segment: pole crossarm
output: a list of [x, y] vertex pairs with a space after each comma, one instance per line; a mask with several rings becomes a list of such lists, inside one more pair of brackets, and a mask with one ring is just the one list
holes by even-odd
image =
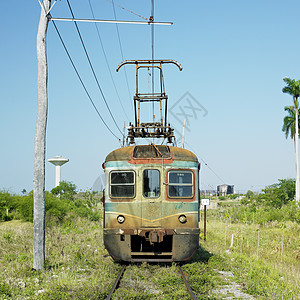
[[105, 23], [130, 24], [139, 24], [148, 25], [152, 24], [157, 25], [173, 25], [173, 22], [166, 22], [140, 21], [136, 21], [118, 20], [112, 20], [94, 19], [87, 19], [69, 18], [57, 18], [49, 16], [47, 17], [51, 20], [60, 21], [80, 22], [101, 23]]

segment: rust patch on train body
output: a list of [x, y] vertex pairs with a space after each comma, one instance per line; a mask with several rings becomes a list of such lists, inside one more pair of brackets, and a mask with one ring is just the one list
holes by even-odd
[[174, 160], [181, 161], [190, 161], [197, 162], [198, 164], [198, 160], [196, 155], [190, 151], [183, 148], [171, 146], [169, 146], [171, 154], [172, 152], [174, 159]]
[[198, 162], [197, 156], [190, 151], [183, 148], [176, 147], [172, 146], [160, 145], [151, 145], [139, 145], [120, 148], [113, 151], [107, 155], [105, 162], [118, 161], [126, 161], [132, 164], [155, 164], [153, 163], [162, 164], [170, 164], [174, 161], [187, 161]]
[[[141, 218], [136, 216], [128, 216], [128, 215], [121, 212], [120, 213], [108, 214], [106, 214], [105, 224], [105, 228], [120, 228], [133, 229], [140, 228], [141, 226]], [[125, 222], [120, 224], [117, 219], [117, 218], [120, 214], [121, 215], [125, 217]]]
[[139, 145], [135, 147], [129, 160], [127, 161], [131, 164], [169, 164], [173, 163], [173, 157], [171, 152], [169, 146], [163, 145], [157, 145], [151, 144], [149, 145]]
[[[198, 217], [197, 212], [193, 212], [191, 213], [181, 213], [174, 215], [170, 215], [166, 217], [162, 220], [162, 227], [165, 228], [167, 228], [165, 227], [181, 229], [186, 228], [198, 228]], [[185, 215], [187, 219], [188, 220], [184, 223], [181, 223], [179, 222], [179, 218], [181, 215]]]
[[134, 158], [132, 157], [127, 161], [131, 164], [138, 164], [145, 165], [158, 164], [162, 165], [163, 164], [169, 164], [173, 163], [174, 159], [172, 158], [167, 159], [155, 158]]
[[114, 161], [128, 161], [130, 156], [131, 156], [133, 151], [135, 147], [136, 146], [128, 146], [130, 147], [125, 147], [117, 149], [108, 154], [105, 160], [105, 162]]
[[[141, 211], [141, 202], [137, 202], [127, 203], [105, 203], [106, 218], [105, 219], [105, 228], [126, 228], [133, 229], [140, 228], [142, 224]], [[117, 219], [119, 215], [122, 215], [125, 219], [124, 223], [119, 223]]]

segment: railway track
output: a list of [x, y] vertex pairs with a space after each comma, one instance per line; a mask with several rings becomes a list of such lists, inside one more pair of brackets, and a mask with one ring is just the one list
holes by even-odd
[[[110, 292], [107, 297], [106, 300], [110, 300], [114, 292], [118, 287], [124, 273], [127, 266], [128, 265], [123, 265], [122, 268], [118, 274], [113, 286], [110, 291]], [[197, 299], [190, 286], [179, 264], [177, 264], [177, 267], [186, 287], [191, 299], [196, 300], [198, 300]]]

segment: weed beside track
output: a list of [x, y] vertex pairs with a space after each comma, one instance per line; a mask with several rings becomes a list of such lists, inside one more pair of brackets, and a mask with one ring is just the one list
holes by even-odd
[[[0, 299], [105, 299], [109, 292], [121, 267], [112, 261], [103, 246], [101, 221], [95, 221], [79, 218], [73, 218], [70, 222], [59, 225], [53, 225], [46, 230], [46, 256], [45, 271], [32, 272], [32, 248], [33, 224], [19, 221], [12, 221], [0, 223]], [[229, 296], [234, 297], [232, 285], [241, 291], [239, 299], [248, 299], [250, 294], [256, 299], [299, 299], [299, 280], [284, 269], [280, 270], [273, 265], [271, 258], [267, 261], [264, 254], [268, 249], [260, 248], [258, 258], [256, 250], [252, 256], [248, 253], [251, 249], [250, 236], [247, 243], [247, 229], [252, 230], [243, 224], [244, 242], [242, 252], [239, 244], [235, 244], [230, 249], [230, 241], [229, 237], [225, 248], [224, 237], [224, 222], [219, 222], [209, 219], [207, 237], [207, 242], [201, 241], [201, 247], [191, 262], [182, 265], [182, 269], [197, 299], [224, 299]], [[126, 271], [118, 289], [114, 294], [112, 299], [191, 299], [186, 289], [175, 264], [153, 264], [143, 263], [130, 265]], [[238, 224], [233, 224], [227, 230], [228, 234], [237, 229]], [[286, 236], [293, 247], [291, 226], [290, 232]], [[264, 230], [264, 238], [275, 233]], [[295, 259], [294, 268], [300, 265]], [[283, 262], [290, 262], [284, 255]], [[272, 254], [278, 261], [278, 254]], [[259, 246], [263, 247], [263, 240]]]
[[[114, 263], [105, 250], [103, 245], [101, 223], [79, 218], [74, 220], [68, 225], [47, 227], [46, 238], [46, 256], [45, 271], [32, 271], [32, 244], [33, 228], [32, 224], [19, 221], [11, 221], [0, 224], [0, 299], [105, 299], [111, 288], [121, 266]], [[189, 299], [189, 295], [177, 269], [176, 265], [142, 263], [132, 265], [126, 270], [126, 274], [114, 296], [113, 299]], [[215, 258], [202, 248], [203, 253], [199, 253], [193, 262], [182, 266], [182, 269], [198, 299], [205, 299], [210, 290], [217, 286], [218, 279], [215, 275], [213, 262]]]

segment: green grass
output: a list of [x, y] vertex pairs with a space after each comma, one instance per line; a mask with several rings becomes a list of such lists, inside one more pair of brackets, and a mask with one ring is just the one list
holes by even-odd
[[[276, 222], [270, 223], [265, 226], [254, 224], [242, 224], [240, 223], [232, 224], [227, 217], [227, 221], [208, 217], [207, 232], [207, 242], [202, 241], [202, 246], [215, 254], [222, 256], [229, 266], [235, 277], [235, 281], [241, 284], [246, 292], [262, 299], [299, 299], [300, 291], [300, 261], [299, 248], [300, 225], [295, 223], [290, 222], [280, 223]], [[233, 244], [231, 248], [231, 241], [233, 233]], [[282, 238], [284, 242], [282, 251]], [[225, 231], [226, 233], [226, 242], [225, 239]]]
[[32, 223], [26, 223], [18, 221], [12, 221], [4, 223], [0, 223], [0, 260], [0, 299], [8, 298], [29, 297], [28, 299], [99, 299], [104, 298], [109, 290], [109, 285], [113, 284], [114, 276], [118, 269], [108, 256], [104, 249], [102, 239], [102, 230], [99, 222], [94, 222], [84, 219], [76, 219], [66, 234], [66, 226], [54, 226], [47, 229], [46, 236], [46, 253], [45, 272], [40, 271], [36, 272], [32, 271], [32, 245], [33, 229]]
[[[48, 222], [46, 233], [46, 254], [45, 271], [32, 271], [32, 250], [33, 224], [28, 222], [12, 221], [0, 223], [0, 299], [105, 299], [122, 265], [114, 263], [103, 246], [102, 233], [102, 221], [91, 221], [90, 219], [71, 216], [66, 216], [61, 226], [55, 222]], [[234, 276], [233, 280], [241, 285], [244, 292], [254, 295], [258, 299], [298, 299], [300, 294], [299, 283], [300, 256], [299, 249], [300, 226], [293, 223], [285, 223], [283, 262], [281, 267], [281, 245], [283, 229], [280, 223], [271, 223], [266, 226], [260, 226], [256, 224], [232, 224], [227, 220], [227, 238], [225, 247], [225, 230], [226, 222], [215, 213], [214, 217], [208, 210], [207, 241], [201, 240], [201, 247], [191, 262], [182, 265], [182, 269], [198, 299], [223, 299], [216, 291], [223, 285], [228, 284], [228, 279], [220, 275], [219, 271], [233, 272]], [[128, 265], [119, 288], [114, 295], [113, 299], [190, 299], [175, 264], [153, 264], [144, 263]], [[257, 247], [258, 231], [260, 236], [259, 252], [257, 257]], [[233, 247], [230, 247], [231, 234], [234, 234]]]
[[[69, 223], [65, 222], [60, 226], [52, 224], [46, 231], [46, 254], [45, 271], [32, 271], [32, 250], [33, 224], [28, 222], [12, 221], [0, 223], [0, 299], [103, 299], [107, 296], [122, 265], [114, 263], [103, 246], [101, 222], [95, 222], [87, 219], [73, 218]], [[119, 288], [114, 295], [114, 299], [190, 299], [175, 264], [151, 264], [143, 263], [130, 265], [126, 270]], [[216, 273], [213, 266], [209, 265], [210, 254], [203, 250], [203, 254], [199, 253], [192, 263], [181, 266], [199, 299], [205, 299], [206, 293], [216, 286]]]

